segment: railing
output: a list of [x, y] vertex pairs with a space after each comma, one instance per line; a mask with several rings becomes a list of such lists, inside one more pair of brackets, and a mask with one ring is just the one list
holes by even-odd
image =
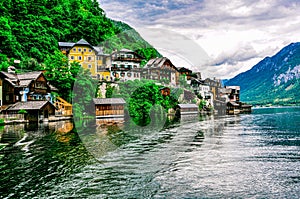
[[117, 115], [124, 115], [124, 110], [98, 110], [100, 111], [96, 111], [96, 116], [102, 116]]
[[0, 114], [0, 119], [9, 120], [24, 120], [24, 114]]

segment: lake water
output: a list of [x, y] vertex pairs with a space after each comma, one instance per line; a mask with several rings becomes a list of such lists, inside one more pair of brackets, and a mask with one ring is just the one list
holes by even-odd
[[70, 122], [62, 122], [45, 125], [23, 125], [7, 126], [0, 128], [0, 181], [0, 198], [153, 198], [300, 198], [300, 108], [292, 107], [288, 108], [264, 108], [254, 109], [252, 114], [220, 117], [212, 116], [205, 116], [195, 119], [187, 119], [167, 124], [163, 129], [147, 128], [138, 131], [128, 130], [122, 125], [97, 126], [89, 123], [76, 124], [76, 130], [71, 130], [74, 124]]

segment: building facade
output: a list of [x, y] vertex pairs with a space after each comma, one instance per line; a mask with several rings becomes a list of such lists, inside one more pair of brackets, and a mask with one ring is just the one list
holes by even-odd
[[144, 67], [142, 73], [142, 77], [146, 79], [150, 79], [159, 81], [160, 82], [167, 83], [171, 85], [175, 86], [179, 85], [179, 76], [180, 74], [178, 70], [172, 63], [168, 58], [164, 57], [160, 58], [150, 59]]

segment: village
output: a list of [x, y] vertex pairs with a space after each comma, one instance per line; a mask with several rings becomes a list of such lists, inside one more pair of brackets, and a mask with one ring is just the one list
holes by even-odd
[[[177, 67], [166, 57], [162, 57], [151, 59], [142, 67], [141, 64], [144, 58], [140, 56], [135, 52], [129, 49], [116, 50], [109, 54], [105, 54], [101, 47], [90, 45], [86, 40], [82, 39], [75, 43], [67, 42], [59, 42], [58, 47], [63, 54], [68, 57], [70, 63], [74, 62], [78, 62], [83, 69], [89, 70], [91, 76], [99, 82], [118, 85], [118, 82], [122, 82], [146, 79], [156, 81], [161, 87], [161, 95], [169, 96], [173, 89], [184, 87], [184, 91], [182, 95], [176, 111], [181, 115], [187, 114], [212, 113], [224, 115], [229, 114], [247, 113], [251, 112], [251, 105], [240, 102], [240, 86], [223, 86], [221, 80], [216, 78], [210, 78], [202, 79], [200, 71], [194, 72], [187, 68], [183, 67]], [[17, 74], [14, 66], [10, 66], [7, 72], [0, 72], [0, 99], [1, 113], [0, 118], [4, 124], [28, 121], [33, 122], [47, 121], [48, 122], [69, 119], [73, 117], [72, 104], [60, 97], [51, 94], [58, 90], [49, 83], [43, 71], [36, 71]], [[93, 100], [95, 114], [96, 118], [124, 117], [124, 105], [127, 103], [121, 98], [103, 98], [95, 97]], [[198, 101], [184, 96], [199, 96]]]

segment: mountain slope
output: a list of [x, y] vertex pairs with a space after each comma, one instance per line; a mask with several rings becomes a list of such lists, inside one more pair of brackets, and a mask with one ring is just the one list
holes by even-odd
[[240, 74], [226, 82], [225, 86], [226, 85], [239, 85], [241, 88], [241, 101], [248, 102], [254, 104], [272, 104], [277, 105], [300, 104], [300, 83], [299, 79], [300, 75], [300, 42], [296, 43], [292, 43], [281, 50], [275, 55], [271, 57], [267, 57], [254, 66], [249, 70], [245, 72]]
[[[57, 45], [59, 41], [70, 42], [76, 42], [83, 38], [94, 46], [101, 45], [106, 47], [105, 51], [109, 52], [115, 49], [128, 48], [136, 50], [145, 49], [139, 52], [142, 56], [147, 58], [152, 57], [157, 57], [159, 54], [151, 45], [141, 38], [139, 34], [134, 31], [128, 31], [131, 27], [123, 23], [114, 21], [106, 17], [105, 13], [101, 8], [97, 0], [57, 0], [53, 1], [45, 0], [24, 0], [20, 1], [10, 0], [0, 2], [0, 38], [1, 42], [0, 49], [0, 70], [6, 70], [10, 63], [5, 63], [8, 58], [13, 58], [21, 60], [22, 67], [30, 69], [28, 60], [34, 59], [39, 63], [43, 63], [46, 57], [52, 54], [58, 49]], [[121, 34], [126, 31], [128, 34]]]

